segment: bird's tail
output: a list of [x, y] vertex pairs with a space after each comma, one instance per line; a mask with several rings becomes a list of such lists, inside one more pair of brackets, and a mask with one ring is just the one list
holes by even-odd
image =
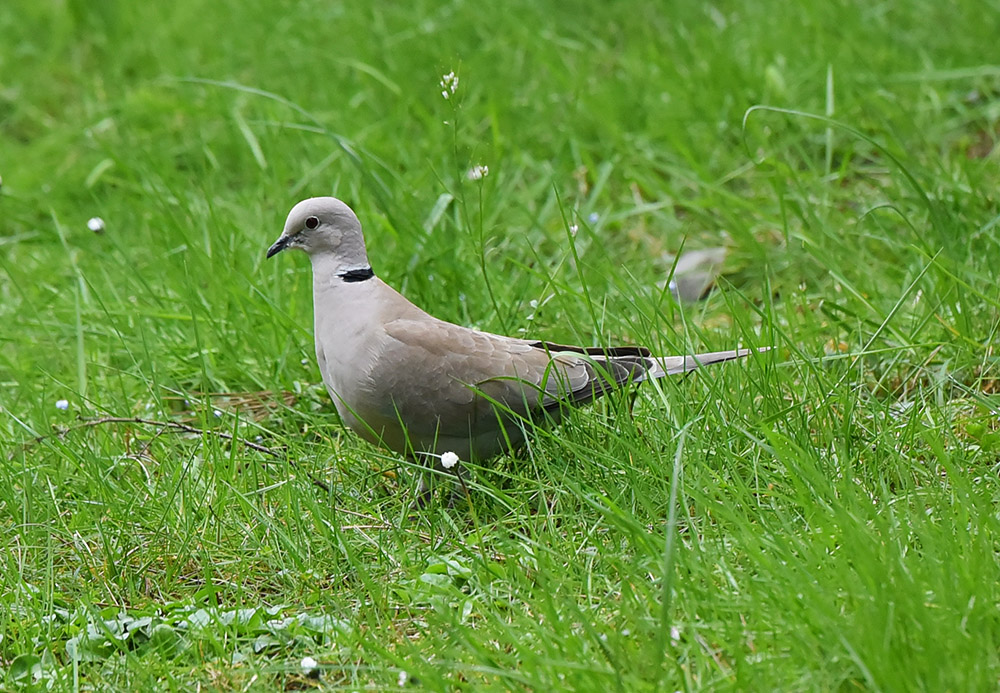
[[646, 371], [635, 378], [634, 382], [664, 377], [670, 375], [688, 372], [703, 366], [745, 357], [750, 354], [756, 352], [764, 353], [772, 348], [766, 346], [753, 349], [740, 349], [689, 355], [660, 357], [649, 356], [644, 359], [648, 367]]
[[680, 356], [669, 356], [663, 357], [653, 356], [648, 348], [639, 346], [609, 347], [576, 347], [547, 342], [533, 342], [531, 346], [542, 349], [554, 354], [567, 353], [571, 355], [584, 354], [608, 370], [593, 381], [602, 385], [601, 392], [607, 387], [631, 382], [636, 383], [694, 370], [702, 366], [744, 357], [754, 352], [768, 352], [772, 347], [768, 346], [751, 349], [741, 349]]

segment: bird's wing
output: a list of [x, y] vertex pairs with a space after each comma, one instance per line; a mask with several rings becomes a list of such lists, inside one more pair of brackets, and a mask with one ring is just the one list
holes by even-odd
[[385, 343], [373, 363], [377, 373], [370, 374], [369, 382], [379, 384], [377, 397], [381, 399], [385, 414], [393, 414], [406, 422], [411, 431], [433, 428], [442, 435], [476, 435], [498, 426], [494, 405], [522, 416], [541, 410], [556, 407], [561, 403], [582, 404], [601, 394], [614, 384], [632, 379], [632, 366], [610, 362], [602, 363], [599, 358], [563, 350], [553, 351], [527, 341], [499, 336], [462, 327], [434, 319], [399, 319], [384, 324]]

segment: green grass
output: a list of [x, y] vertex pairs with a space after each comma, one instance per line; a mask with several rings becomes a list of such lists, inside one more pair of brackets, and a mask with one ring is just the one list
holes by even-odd
[[[1000, 108], [999, 8], [981, 3], [673, 3], [401, 3], [143, 3], [15, 2], [0, 19], [0, 687], [16, 690], [151, 690], [391, 689], [434, 690], [991, 690], [1000, 678], [1000, 513], [998, 151]], [[375, 271], [437, 316], [484, 329], [584, 344], [645, 343], [663, 352], [774, 344], [771, 354], [642, 388], [631, 410], [626, 397], [603, 402], [475, 473], [469, 503], [409, 513], [415, 476], [404, 462], [345, 433], [319, 381], [312, 348], [309, 266], [302, 256], [263, 257], [296, 200], [329, 193], [350, 202], [364, 222]], [[663, 288], [679, 248], [729, 247], [721, 286], [700, 304], [678, 306]], [[461, 77], [456, 95], [443, 100], [437, 80], [452, 69]], [[299, 662], [308, 655], [320, 663], [320, 679], [308, 678]], [[467, 169], [488, 164], [487, 178], [470, 182]], [[86, 229], [92, 216], [106, 220], [104, 235]], [[107, 421], [134, 417], [172, 426]]]

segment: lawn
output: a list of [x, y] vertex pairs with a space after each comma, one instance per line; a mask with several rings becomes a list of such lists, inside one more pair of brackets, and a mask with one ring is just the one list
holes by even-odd
[[[304, 3], [12, 1], [0, 13], [0, 685], [8, 690], [776, 690], [983, 691], [1000, 687], [1000, 240], [1000, 9], [995, 2], [801, 3], [525, 2]], [[475, 466], [465, 499], [451, 507], [445, 493], [414, 512], [415, 468], [344, 430], [321, 383], [313, 350], [311, 272], [303, 255], [263, 256], [298, 199], [335, 194], [362, 218], [374, 271], [437, 317], [495, 332], [585, 345], [644, 344], [663, 354], [771, 345], [772, 352], [611, 396], [552, 430], [537, 430], [523, 451]], [[725, 247], [721, 276], [703, 300], [676, 302], [668, 286], [678, 252]]]

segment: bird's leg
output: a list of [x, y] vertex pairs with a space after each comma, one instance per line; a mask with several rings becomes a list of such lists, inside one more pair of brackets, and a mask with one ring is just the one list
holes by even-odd
[[449, 495], [448, 508], [453, 508], [463, 499], [469, 499], [469, 490], [466, 481], [467, 475], [462, 465], [459, 465], [449, 472], [456, 477], [452, 483], [452, 490]]
[[425, 470], [420, 472], [420, 479], [414, 502], [414, 509], [424, 510], [430, 502], [432, 496], [433, 486], [431, 479], [433, 472]]
[[[431, 501], [436, 484], [437, 485], [435, 477], [440, 476], [445, 476], [450, 477], [456, 474], [461, 480], [461, 467], [449, 470], [444, 468], [441, 464], [439, 460], [436, 459], [431, 469], [424, 468], [419, 472], [420, 476], [414, 503], [415, 507], [422, 510], [427, 508]], [[451, 495], [452, 500], [449, 500], [449, 508], [452, 505], [454, 496], [457, 492], [457, 484], [455, 489]]]
[[458, 465], [451, 469], [446, 469], [438, 462], [433, 470], [424, 470], [420, 472], [420, 479], [413, 507], [422, 510], [426, 509], [430, 503], [433, 496], [435, 481], [434, 477], [439, 475], [449, 477], [452, 487], [447, 504], [448, 509], [455, 507], [460, 500], [469, 496], [468, 486], [466, 480], [468, 476], [462, 465]]

